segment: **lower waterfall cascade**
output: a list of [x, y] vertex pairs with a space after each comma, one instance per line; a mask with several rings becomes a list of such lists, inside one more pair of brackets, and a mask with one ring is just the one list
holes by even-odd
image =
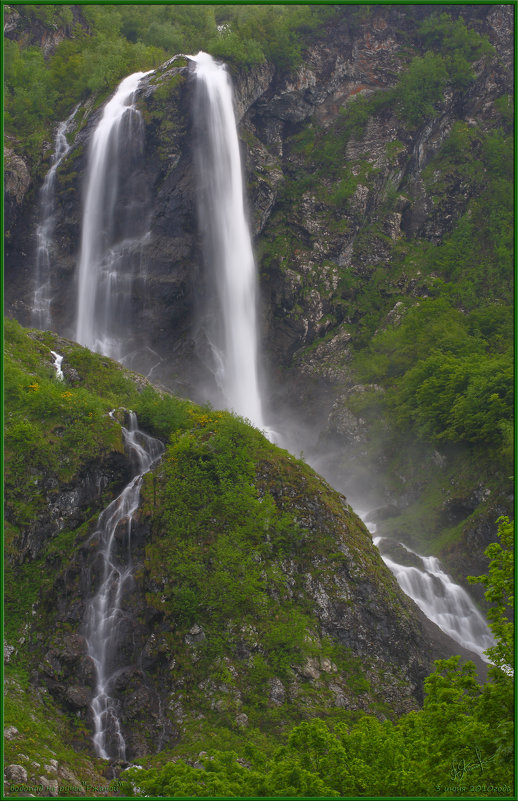
[[452, 639], [487, 662], [484, 651], [494, 645], [494, 640], [485, 620], [466, 591], [452, 580], [441, 568], [439, 560], [434, 556], [423, 557], [401, 543], [396, 544], [422, 563], [422, 568], [413, 565], [407, 566], [398, 563], [385, 552], [384, 545], [392, 541], [382, 537], [374, 537], [373, 541], [380, 551], [383, 560], [396, 578], [401, 588], [419, 607], [424, 614]]
[[[162, 442], [139, 431], [136, 414], [129, 412], [129, 428], [121, 427], [127, 453], [136, 466], [137, 472], [122, 492], [99, 516], [97, 527], [91, 538], [99, 538], [98, 558], [101, 563], [101, 582], [96, 594], [88, 603], [84, 628], [88, 654], [91, 658], [95, 667], [96, 684], [95, 693], [91, 703], [94, 726], [93, 742], [97, 756], [107, 759], [125, 759], [126, 747], [117, 712], [117, 702], [111, 696], [113, 684], [122, 666], [118, 663], [117, 656], [118, 635], [121, 622], [127, 614], [124, 608], [124, 588], [132, 579], [131, 537], [133, 519], [139, 505], [140, 492], [143, 476], [152, 469], [162, 455], [164, 448]], [[120, 528], [124, 528], [124, 560], [115, 555], [116, 538], [120, 539]]]

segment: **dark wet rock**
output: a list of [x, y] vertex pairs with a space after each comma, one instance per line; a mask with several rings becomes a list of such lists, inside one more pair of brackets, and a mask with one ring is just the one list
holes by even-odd
[[397, 517], [400, 513], [400, 509], [396, 506], [388, 505], [390, 506], [381, 507], [370, 512], [366, 515], [365, 520], [369, 522], [378, 523], [393, 517]]
[[54, 477], [50, 475], [43, 478], [42, 487], [47, 503], [44, 511], [37, 520], [22, 529], [18, 542], [16, 559], [21, 562], [28, 558], [33, 559], [37, 558], [46, 543], [64, 529], [73, 529], [91, 517], [92, 511], [96, 508], [100, 511], [105, 505], [106, 491], [109, 486], [114, 495], [129, 481], [131, 470], [128, 460], [123, 454], [114, 451], [83, 467], [79, 475], [68, 485], [58, 484]]
[[378, 545], [378, 547], [382, 556], [387, 557], [398, 564], [410, 567], [415, 567], [420, 570], [423, 570], [423, 562], [419, 555], [414, 553], [398, 542], [390, 540], [386, 538], [382, 538]]
[[18, 221], [26, 194], [31, 185], [32, 181], [28, 165], [21, 156], [17, 154], [13, 148], [9, 147], [4, 147], [4, 210], [5, 218], [4, 222], [5, 236], [8, 241], [12, 235], [13, 229]]
[[91, 688], [83, 687], [71, 686], [67, 687], [65, 697], [67, 702], [74, 708], [83, 709], [88, 707], [91, 701], [92, 695]]
[[185, 635], [185, 642], [189, 645], [198, 645], [202, 643], [205, 639], [205, 634], [202, 628], [197, 623], [191, 627], [188, 634]]

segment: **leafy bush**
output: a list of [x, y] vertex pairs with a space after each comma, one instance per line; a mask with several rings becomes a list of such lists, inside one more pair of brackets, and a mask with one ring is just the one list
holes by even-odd
[[189, 427], [193, 420], [188, 411], [194, 407], [189, 401], [185, 401], [168, 394], [160, 395], [152, 387], [148, 386], [143, 389], [133, 403], [133, 409], [137, 414], [141, 427], [156, 437], [167, 440], [174, 431]]
[[434, 115], [437, 102], [439, 101], [448, 82], [448, 72], [443, 57], [429, 51], [422, 57], [415, 57], [400, 80], [398, 87], [398, 108], [401, 118], [411, 126], [418, 126]]
[[408, 124], [416, 127], [433, 117], [438, 103], [447, 84], [457, 89], [465, 89], [475, 77], [471, 67], [472, 63], [483, 55], [495, 52], [487, 38], [468, 28], [462, 18], [454, 20], [446, 13], [437, 14], [433, 13], [417, 28], [424, 55], [415, 57], [399, 81], [396, 91], [400, 116]]
[[498, 445], [505, 437], [505, 425], [512, 420], [513, 398], [512, 352], [488, 355], [488, 340], [503, 342], [501, 331], [509, 329], [509, 310], [501, 307], [489, 307], [476, 313], [469, 319], [442, 299], [422, 301], [409, 310], [397, 328], [390, 328], [374, 337], [368, 353], [357, 357], [357, 365], [366, 380], [383, 383], [387, 387], [386, 400], [392, 419], [404, 429], [411, 423], [416, 434], [425, 439], [489, 444]]
[[508, 676], [512, 676], [514, 669], [514, 624], [510, 612], [514, 607], [514, 590], [515, 586], [514, 563], [514, 525], [507, 516], [503, 516], [497, 521], [499, 524], [497, 534], [500, 541], [492, 544], [486, 549], [485, 554], [490, 561], [488, 575], [476, 577], [469, 577], [470, 583], [479, 583], [486, 587], [485, 598], [492, 605], [488, 614], [489, 624], [496, 641], [495, 646], [489, 649], [487, 653], [494, 665]]
[[448, 64], [451, 82], [455, 85], [465, 86], [473, 77], [470, 67], [473, 62], [483, 56], [495, 52], [486, 36], [481, 35], [476, 31], [467, 27], [461, 16], [455, 20], [447, 13], [443, 12], [439, 14], [434, 13], [421, 23], [418, 29], [418, 35], [421, 39], [424, 48], [437, 50], [449, 60]]
[[424, 437], [450, 440], [456, 442], [501, 443], [505, 423], [512, 419], [513, 401], [513, 369], [510, 354], [481, 361], [475, 357], [458, 357], [437, 351], [408, 371], [399, 384], [390, 394], [389, 402], [392, 406], [396, 417], [400, 423], [412, 422], [418, 435]]

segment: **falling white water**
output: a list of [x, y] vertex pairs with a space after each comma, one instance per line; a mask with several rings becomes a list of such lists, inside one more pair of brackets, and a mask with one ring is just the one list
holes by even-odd
[[67, 137], [79, 106], [78, 104], [67, 119], [58, 125], [55, 138], [54, 153], [51, 160], [51, 166], [45, 177], [40, 192], [40, 218], [36, 230], [36, 254], [35, 287], [33, 301], [32, 314], [34, 325], [41, 329], [50, 329], [52, 324], [51, 307], [52, 296], [51, 267], [51, 250], [55, 224], [55, 187], [57, 170], [70, 149]]
[[421, 556], [400, 543], [397, 545], [422, 562], [422, 569], [415, 566], [407, 566], [399, 564], [384, 553], [384, 542], [390, 542], [382, 537], [375, 537], [373, 541], [378, 548], [385, 563], [393, 573], [402, 589], [416, 603], [426, 616], [454, 640], [465, 648], [477, 654], [486, 661], [485, 650], [495, 644], [486, 622], [465, 590], [459, 585], [454, 583], [451, 579], [441, 568], [438, 558]]
[[120, 190], [121, 174], [134, 176], [142, 146], [143, 128], [141, 116], [133, 104], [140, 80], [150, 72], [136, 72], [124, 79], [106, 105], [90, 142], [86, 190], [83, 212], [78, 273], [78, 292], [76, 338], [78, 342], [105, 355], [120, 359], [122, 342], [126, 337], [127, 321], [131, 316], [129, 306], [133, 273], [128, 264], [138, 254], [147, 233], [142, 215], [140, 191], [130, 184], [121, 203]]
[[143, 477], [155, 464], [163, 452], [162, 442], [145, 434], [138, 429], [136, 415], [130, 412], [129, 429], [122, 427], [126, 450], [136, 466], [137, 473], [123, 491], [100, 515], [96, 530], [92, 536], [99, 538], [99, 559], [101, 567], [100, 587], [88, 605], [85, 626], [85, 636], [88, 652], [94, 663], [96, 675], [95, 694], [91, 702], [94, 724], [94, 734], [93, 741], [96, 753], [100, 758], [115, 759], [125, 759], [125, 743], [118, 714], [117, 704], [112, 695], [114, 683], [122, 666], [118, 660], [118, 647], [120, 628], [127, 614], [123, 606], [124, 589], [132, 576], [131, 544], [132, 522], [139, 505], [140, 491]]
[[51, 354], [54, 358], [54, 366], [56, 371], [56, 375], [57, 379], [63, 381], [64, 379], [64, 375], [62, 369], [63, 356], [59, 354], [52, 350], [51, 349]]
[[218, 304], [217, 323], [209, 334], [214, 365], [213, 372], [228, 408], [251, 421], [254, 426], [265, 430], [258, 375], [256, 304], [256, 271], [249, 228], [245, 211], [240, 151], [233, 105], [232, 85], [225, 65], [217, 62], [207, 53], [189, 57], [196, 65], [195, 121], [197, 138], [196, 155], [198, 180], [199, 226], [204, 238], [204, 255], [206, 267], [212, 273]]

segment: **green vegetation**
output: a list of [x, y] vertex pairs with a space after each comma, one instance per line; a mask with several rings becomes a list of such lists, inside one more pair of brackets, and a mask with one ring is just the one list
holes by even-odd
[[[509, 307], [499, 303], [467, 316], [453, 307], [444, 299], [427, 299], [410, 308], [397, 328], [389, 328], [375, 337], [370, 348], [370, 355], [361, 357], [361, 376], [371, 383], [382, 382], [388, 389], [384, 396], [394, 422], [406, 430], [410, 423], [419, 437], [433, 441], [446, 440], [491, 445], [503, 443], [507, 435], [507, 425], [512, 418], [513, 398], [513, 372], [512, 353], [509, 344], [503, 353], [492, 353], [491, 342], [500, 335], [507, 344], [511, 342], [512, 319]], [[479, 322], [484, 319], [485, 335], [480, 331]]]
[[492, 651], [505, 653], [498, 665], [490, 668], [488, 681], [482, 687], [478, 684], [473, 663], [460, 664], [458, 657], [437, 661], [435, 670], [425, 682], [426, 697], [422, 710], [404, 715], [395, 722], [365, 715], [353, 724], [312, 719], [295, 726], [278, 747], [272, 750], [259, 742], [249, 742], [234, 750], [209, 749], [199, 756], [196, 765], [188, 755], [144, 770], [131, 769], [124, 775], [126, 793], [161, 797], [188, 796], [206, 797], [215, 796], [304, 796], [335, 797], [389, 796], [396, 797], [421, 796], [450, 797], [453, 791], [467, 797], [511, 795], [514, 781], [512, 764], [513, 680], [508, 672], [512, 627], [503, 610], [504, 604], [512, 605], [513, 570], [512, 525], [504, 518], [499, 529], [501, 544], [489, 547], [488, 556], [494, 557], [488, 576], [479, 578], [487, 587], [489, 598], [497, 603], [491, 626], [498, 643]]
[[[344, 405], [363, 421], [366, 443], [353, 469], [365, 474], [364, 484], [373, 485], [372, 464], [383, 464], [378, 493], [407, 496], [409, 504], [397, 517], [383, 522], [384, 531], [447, 559], [458, 581], [465, 581], [461, 552], [473, 527], [492, 528], [492, 519], [508, 507], [513, 471], [513, 172], [513, 134], [509, 95], [499, 97], [485, 119], [455, 119], [456, 103], [473, 81], [475, 61], [492, 55], [492, 47], [462, 19], [432, 11], [408, 36], [407, 63], [393, 87], [354, 95], [324, 126], [318, 118], [301, 123], [285, 143], [284, 184], [260, 242], [260, 260], [275, 291], [279, 282], [287, 288], [284, 311], [295, 328], [313, 317], [312, 293], [316, 288], [325, 313], [306, 335], [310, 344], [296, 353], [297, 364], [307, 365], [313, 375], [344, 375]], [[415, 170], [408, 160], [415, 143], [407, 139], [436, 115], [446, 91], [453, 95], [451, 128], [432, 157], [425, 150], [425, 167]], [[376, 149], [377, 133], [390, 123], [396, 126], [398, 139], [386, 146], [387, 165]], [[326, 351], [326, 343], [345, 330], [352, 336], [346, 348]], [[446, 511], [456, 498], [465, 505], [462, 519]], [[478, 503], [473, 500], [475, 487], [484, 485], [488, 494]], [[351, 472], [349, 452], [341, 464], [347, 475]], [[393, 175], [407, 175], [397, 186]], [[369, 7], [362, 7], [361, 17], [369, 17]], [[427, 227], [418, 221], [424, 213]]]
[[230, 60], [235, 66], [246, 67], [268, 59], [280, 70], [292, 68], [301, 62], [303, 48], [310, 35], [314, 36], [331, 16], [337, 12], [333, 9], [324, 9], [312, 6], [248, 6], [237, 6], [217, 7], [215, 14], [220, 27], [218, 37], [210, 41], [210, 46], [206, 48], [215, 56]]
[[[43, 474], [50, 474], [62, 483], [70, 480], [85, 462], [97, 458], [111, 448], [122, 450], [122, 440], [106, 413], [109, 400], [104, 402], [84, 386], [68, 387], [57, 380], [50, 353], [53, 344], [45, 344], [45, 334], [36, 334], [32, 343], [18, 324], [8, 320], [5, 326], [4, 396], [6, 405], [5, 424], [5, 445], [6, 467], [5, 476], [7, 531], [29, 523], [44, 509], [46, 502], [42, 484]], [[6, 539], [6, 548], [12, 547], [9, 533]]]
[[[31, 791], [35, 795], [45, 795], [49, 792], [43, 789], [42, 778], [48, 782], [47, 786], [54, 790], [51, 783], [57, 781], [61, 786], [60, 796], [84, 797], [84, 785], [107, 789], [102, 791], [88, 789], [87, 796], [105, 796], [110, 784], [103, 775], [102, 768], [86, 755], [78, 751], [88, 734], [86, 724], [77, 717], [73, 721], [57, 707], [47, 693], [39, 692], [29, 684], [27, 673], [6, 664], [4, 678], [5, 696], [3, 716], [5, 730], [14, 725], [18, 733], [4, 739], [3, 757], [5, 766], [12, 764], [21, 765], [28, 773], [27, 785], [40, 787], [40, 791]], [[9, 797], [27, 797], [27, 791], [9, 791]], [[57, 761], [59, 772], [55, 771]]]
[[[317, 685], [304, 683], [299, 692], [304, 694], [304, 716], [322, 712], [342, 719], [350, 714], [339, 709], [333, 713], [327, 700], [339, 675], [353, 697], [370, 697], [377, 703], [383, 701], [367, 679], [360, 661], [346, 648], [314, 634], [319, 628], [312, 603], [304, 599], [304, 580], [327, 581], [326, 565], [336, 549], [338, 519], [331, 512], [340, 513], [339, 499], [331, 489], [323, 486], [309, 468], [283, 451], [274, 452], [262, 435], [231, 414], [188, 408], [189, 425], [178, 428], [171, 419], [170, 441], [160, 465], [152, 476], [147, 476], [142, 491], [142, 515], [151, 519], [151, 536], [146, 545], [142, 580], [149, 589], [145, 600], [163, 619], [161, 641], [155, 646], [175, 655], [175, 675], [192, 675], [191, 628], [203, 621], [203, 630], [195, 644], [196, 680], [188, 680], [174, 700], [200, 712], [214, 726], [233, 732], [236, 714], [246, 714], [251, 732], [281, 731], [301, 717], [299, 708], [285, 701], [276, 711], [268, 697], [272, 679], [281, 679], [289, 687], [308, 660], [327, 658], [335, 667], [330, 673], [322, 672]], [[398, 615], [398, 606], [377, 578], [378, 564], [362, 531], [351, 521], [347, 538], [387, 603]], [[310, 537], [302, 521], [315, 514], [324, 515], [318, 524], [318, 537]], [[345, 562], [343, 553], [334, 553], [333, 571]], [[287, 576], [287, 566], [293, 562], [298, 568]], [[245, 649], [251, 656], [245, 660], [236, 656]], [[226, 687], [224, 697], [219, 696], [218, 682]], [[213, 708], [218, 697], [217, 716]]]
[[[16, 41], [6, 38], [4, 42], [5, 94], [5, 130], [17, 138], [25, 155], [35, 164], [39, 163], [43, 143], [53, 125], [67, 116], [74, 105], [91, 94], [104, 98], [124, 76], [135, 71], [152, 69], [176, 53], [197, 53], [201, 48], [228, 61], [237, 68], [245, 68], [268, 59], [280, 70], [295, 66], [301, 61], [303, 47], [309, 35], [314, 36], [336, 10], [309, 6], [172, 5], [125, 5], [39, 6], [17, 5], [16, 12], [21, 18], [21, 28], [28, 24], [39, 23], [33, 43], [21, 34]], [[52, 35], [61, 28], [65, 35], [48, 57], [39, 46], [38, 33]]]
[[448, 13], [434, 13], [424, 20], [418, 29], [417, 34], [424, 54], [413, 58], [395, 89], [394, 95], [401, 118], [410, 126], [416, 127], [434, 116], [436, 105], [442, 97], [445, 87], [449, 86], [457, 90], [465, 89], [474, 78], [472, 64], [481, 57], [494, 51], [487, 38], [468, 28], [460, 17], [454, 21]]
[[488, 575], [477, 577], [469, 577], [470, 583], [481, 583], [486, 589], [485, 596], [487, 601], [492, 604], [488, 616], [490, 623], [490, 627], [496, 640], [496, 645], [488, 650], [488, 654], [493, 664], [502, 670], [507, 675], [512, 675], [514, 670], [514, 629], [513, 622], [509, 618], [509, 609], [514, 609], [514, 525], [510, 522], [508, 517], [502, 516], [499, 520], [498, 535], [501, 541], [491, 544], [486, 551], [486, 555], [490, 562]]
[[[18, 139], [25, 154], [36, 164], [41, 157], [41, 148], [51, 126], [68, 114], [73, 106], [91, 93], [103, 97], [123, 77], [133, 71], [152, 69], [176, 53], [192, 53], [204, 49], [242, 69], [269, 60], [280, 70], [293, 68], [301, 62], [304, 45], [322, 31], [335, 15], [344, 13], [333, 7], [303, 6], [206, 6], [201, 4], [189, 7], [175, 5], [61, 6], [15, 6], [24, 24], [37, 22], [48, 35], [62, 29], [66, 36], [49, 56], [45, 56], [37, 41], [5, 39], [5, 129]], [[467, 28], [460, 18], [453, 23], [447, 14], [428, 17], [419, 30], [423, 48], [433, 47], [438, 52], [416, 57], [402, 78], [395, 95], [403, 118], [411, 124], [417, 124], [433, 113], [434, 106], [446, 84], [463, 87], [472, 79], [471, 62], [491, 50], [486, 40]], [[357, 134], [367, 117], [366, 107], [360, 100], [351, 110], [346, 127]], [[323, 163], [335, 156], [330, 136], [322, 154]], [[393, 93], [384, 93], [386, 104], [393, 100]]]
[[[6, 388], [17, 404], [7, 422], [19, 432], [22, 421], [38, 432], [37, 449], [31, 439], [24, 454], [29, 475], [47, 479], [59, 469], [49, 456], [57, 446], [52, 439], [56, 415], [80, 426], [80, 442], [103, 434], [99, 428], [113, 402], [131, 405], [154, 433], [170, 440], [163, 461], [154, 475], [147, 475], [142, 494], [141, 516], [152, 521], [140, 581], [149, 587], [147, 600], [164, 621], [155, 640], [157, 652], [167, 656], [162, 668], [185, 679], [174, 693], [175, 702], [203, 717], [184, 726], [181, 744], [144, 761], [145, 769], [125, 774], [124, 793], [133, 794], [133, 784], [149, 795], [303, 796], [426, 795], [448, 796], [452, 781], [467, 787], [466, 796], [480, 795], [471, 786], [511, 787], [512, 682], [511, 678], [512, 628], [505, 611], [512, 605], [512, 527], [507, 519], [500, 521], [500, 544], [489, 547], [490, 573], [480, 579], [496, 609], [489, 617], [498, 644], [490, 651], [495, 663], [486, 685], [479, 687], [471, 664], [461, 666], [456, 658], [440, 661], [427, 681], [424, 708], [395, 720], [365, 676], [366, 665], [336, 643], [315, 637], [314, 610], [302, 601], [304, 575], [320, 581], [319, 565], [335, 559], [334, 572], [345, 557], [334, 549], [333, 510], [340, 500], [302, 463], [270, 446], [258, 432], [234, 417], [160, 394], [110, 361], [48, 333], [25, 332], [16, 323], [6, 321], [6, 367], [10, 368]], [[82, 529], [63, 531], [43, 547], [39, 558], [20, 564], [8, 557], [6, 610], [9, 614], [8, 640], [17, 647], [10, 664], [5, 724], [18, 728], [17, 739], [8, 743], [7, 759], [17, 762], [19, 748], [32, 761], [55, 758], [81, 782], [96, 780], [96, 762], [75, 753], [65, 742], [81, 749], [89, 735], [81, 718], [61, 714], [47, 695], [37, 696], [25, 677], [53, 604], [53, 584], [68, 562], [70, 551], [88, 535], [92, 521], [87, 513]], [[278, 676], [289, 686], [295, 671], [317, 655], [331, 664], [331, 673], [322, 672], [318, 688], [303, 682], [297, 691], [304, 702], [306, 721], [287, 702], [274, 709], [267, 702], [271, 679]], [[372, 697], [369, 714], [330, 708], [324, 700], [337, 676], [345, 679], [350, 697]], [[81, 394], [74, 395], [75, 385], [56, 381], [48, 348], [59, 348], [81, 380]], [[357, 549], [364, 567], [374, 578], [376, 567], [365, 537], [351, 524], [347, 543]], [[318, 538], [309, 538], [302, 522], [317, 499], [326, 515]], [[235, 648], [248, 648], [255, 656], [237, 671], [227, 655]], [[302, 568], [289, 586], [282, 565], [294, 557]], [[104, 447], [119, 447], [113, 420], [104, 432]], [[192, 648], [186, 637], [202, 619], [203, 634]], [[67, 418], [68, 391], [77, 401], [76, 417]], [[235, 714], [247, 714], [247, 729], [237, 730]], [[17, 462], [15, 450], [7, 451], [7, 474]], [[484, 315], [477, 316], [477, 328], [488, 329]], [[68, 469], [78, 471], [82, 461], [78, 455]], [[25, 449], [25, 441], [18, 433], [17, 448]], [[34, 603], [38, 611], [37, 621], [31, 620]], [[384, 605], [392, 603], [388, 585]], [[90, 410], [96, 422], [90, 433]], [[44, 392], [48, 404], [34, 394]]]
[[403, 120], [411, 126], [416, 126], [433, 117], [437, 102], [441, 99], [445, 87], [449, 78], [448, 72], [443, 58], [435, 53], [429, 52], [422, 57], [417, 56], [413, 59], [398, 86], [397, 90], [400, 113]]
[[[452, 193], [458, 192], [459, 182], [473, 195], [450, 234], [436, 247], [422, 239], [404, 240], [391, 247], [393, 264], [391, 274], [377, 270], [365, 288], [355, 292], [356, 307], [363, 315], [355, 336], [357, 348], [354, 364], [361, 380], [381, 385], [387, 391], [376, 398], [374, 415], [378, 415], [380, 402], [393, 426], [406, 436], [410, 429], [417, 437], [432, 443], [447, 442], [468, 443], [476, 448], [491, 448], [495, 457], [505, 462], [508, 471], [512, 450], [513, 359], [512, 338], [512, 175], [506, 174], [503, 165], [512, 163], [512, 138], [503, 122], [497, 119], [493, 129], [485, 132], [457, 121], [438, 154], [429, 163], [422, 175], [438, 209], [451, 202]], [[391, 286], [417, 273], [422, 288], [413, 302], [402, 292], [391, 290]], [[403, 304], [394, 322], [380, 328], [381, 314], [397, 301]], [[354, 400], [355, 410], [367, 412], [373, 398], [367, 394]]]
[[313, 178], [335, 178], [342, 173], [346, 159], [346, 145], [352, 139], [361, 139], [364, 132], [369, 118], [380, 111], [392, 102], [392, 97], [388, 92], [381, 90], [366, 96], [358, 94], [350, 99], [346, 106], [340, 108], [337, 117], [329, 127], [323, 128], [311, 122], [307, 124], [297, 133], [292, 136], [290, 142], [293, 151], [303, 155], [305, 159], [313, 163], [316, 169]]

